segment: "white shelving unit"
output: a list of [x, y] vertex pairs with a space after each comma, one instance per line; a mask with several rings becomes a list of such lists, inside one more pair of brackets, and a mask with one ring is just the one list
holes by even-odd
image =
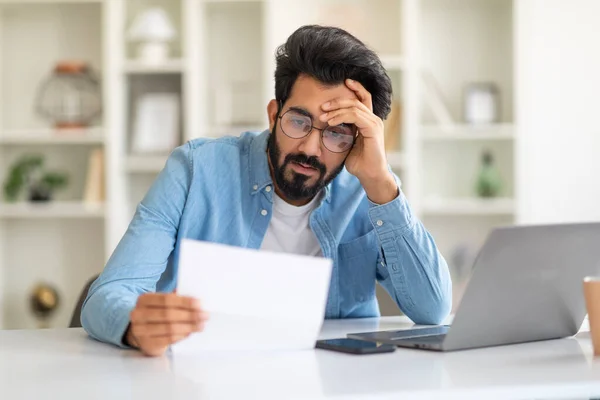
[[429, 126], [425, 125], [420, 128], [423, 141], [487, 141], [510, 140], [514, 140], [514, 126], [511, 124], [494, 124], [487, 126], [477, 126], [459, 125], [451, 127]]
[[[29, 307], [28, 297], [36, 284], [44, 282], [58, 289], [61, 304], [51, 322], [56, 326], [66, 326], [81, 288], [89, 277], [101, 270], [108, 254], [106, 243], [106, 204], [85, 204], [83, 200], [89, 156], [96, 149], [107, 149], [110, 145], [107, 113], [86, 129], [57, 130], [35, 112], [35, 99], [42, 82], [48, 78], [57, 62], [67, 60], [80, 60], [89, 63], [94, 71], [104, 80], [110, 55], [105, 46], [104, 35], [111, 26], [105, 15], [108, 2], [100, 0], [94, 1], [9, 1], [1, 0], [0, 5], [0, 118], [0, 176], [2, 184], [14, 162], [25, 154], [41, 154], [48, 170], [65, 171], [69, 177], [68, 188], [57, 192], [52, 202], [42, 204], [26, 202], [25, 195], [15, 203], [5, 203], [3, 192], [0, 201], [0, 328], [34, 328], [38, 324]], [[103, 85], [101, 95], [106, 105], [114, 99], [107, 85]]]
[[58, 202], [54, 201], [47, 204], [43, 203], [31, 203], [27, 202], [4, 204], [0, 204], [0, 218], [11, 219], [65, 219], [69, 218], [86, 219], [91, 218], [96, 219], [100, 219], [104, 218], [104, 205], [99, 203], [97, 204], [89, 204], [82, 202]]
[[168, 157], [164, 155], [147, 155], [141, 156], [131, 155], [127, 157], [126, 167], [126, 171], [132, 173], [157, 173], [161, 171], [166, 163]]
[[489, 199], [467, 198], [447, 198], [443, 199], [435, 198], [424, 199], [422, 211], [427, 216], [439, 215], [462, 216], [492, 216], [501, 215], [512, 216], [515, 212], [515, 201], [511, 198], [497, 198]]
[[[523, 13], [519, 23], [515, 8], [526, 7], [513, 0], [288, 0], [94, 0], [0, 0], [0, 172], [3, 176], [17, 156], [31, 151], [44, 153], [49, 167], [68, 170], [72, 179], [68, 189], [57, 194], [56, 203], [46, 208], [32, 208], [26, 204], [0, 205], [0, 314], [0, 327], [29, 328], [36, 324], [26, 307], [28, 291], [36, 281], [47, 280], [58, 287], [64, 301], [52, 324], [65, 327], [78, 292], [89, 277], [99, 272], [126, 229], [136, 206], [166, 162], [167, 154], [134, 154], [131, 145], [137, 100], [146, 93], [160, 91], [178, 94], [181, 105], [179, 144], [198, 137], [217, 137], [267, 129], [266, 104], [274, 96], [274, 52], [298, 26], [315, 23], [344, 27], [377, 51], [394, 84], [394, 101], [401, 115], [396, 147], [388, 149], [388, 160], [403, 182], [403, 191], [447, 258], [460, 289], [467, 265], [456, 265], [456, 252], [463, 248], [473, 256], [493, 226], [522, 222], [524, 211], [536, 209], [542, 201], [526, 202], [522, 197], [524, 167], [536, 161], [521, 152], [526, 133], [518, 120], [517, 82], [525, 86], [529, 80], [516, 80], [517, 62], [531, 56], [532, 41], [524, 43], [515, 58], [516, 35], [528, 35], [515, 26], [528, 26], [533, 17]], [[58, 59], [86, 59], [101, 73], [104, 111], [96, 127], [74, 135], [59, 135], [34, 113], [32, 103], [37, 89]], [[168, 62], [149, 67], [137, 59], [135, 45], [127, 40], [126, 31], [135, 16], [151, 5], [164, 8], [178, 32]], [[466, 126], [462, 118], [465, 86], [473, 82], [494, 82], [500, 90], [501, 118], [496, 124], [484, 127]], [[88, 157], [93, 148], [104, 148], [107, 203], [91, 209], [81, 203]], [[498, 199], [489, 200], [476, 198], [474, 187], [483, 151], [491, 152], [504, 184]], [[438, 122], [428, 108], [422, 90], [423, 70], [435, 79], [453, 121], [452, 129]], [[537, 120], [528, 123], [537, 127], [544, 113], [531, 99], [544, 98], [539, 85], [530, 87], [525, 103], [537, 110]], [[382, 313], [397, 313], [391, 301], [381, 294]], [[531, 173], [540, 176], [545, 166], [539, 164]]]
[[15, 130], [8, 130], [3, 132], [0, 136], [0, 145], [65, 145], [69, 144], [78, 145], [102, 145], [104, 142], [104, 133], [102, 128], [91, 128], [89, 129], [71, 129], [67, 130], [45, 129]]
[[[421, 66], [436, 66], [431, 72], [454, 101], [463, 83], [481, 77], [488, 70], [500, 80], [502, 90], [512, 85], [503, 72], [512, 68], [510, 62], [486, 63], [475, 75], [465, 60], [455, 60], [452, 53], [440, 52], [448, 41], [464, 51], [461, 41], [467, 33], [490, 39], [466, 53], [467, 59], [499, 35], [510, 38], [510, 28], [502, 24], [488, 32], [480, 20], [499, 8], [510, 15], [510, 0], [492, 0], [489, 5], [461, 0], [447, 21], [437, 21], [448, 7], [431, 0], [358, 0], [350, 3], [339, 0], [279, 1], [138, 0], [50, 1], [0, 1], [2, 49], [0, 92], [5, 100], [0, 115], [0, 171], [6, 171], [17, 155], [32, 151], [44, 153], [50, 167], [63, 167], [73, 174], [70, 189], [57, 196], [56, 202], [45, 207], [20, 203], [12, 205], [0, 204], [0, 245], [4, 244], [0, 265], [4, 282], [20, 284], [0, 296], [4, 303], [3, 327], [32, 327], [35, 322], [23, 305], [29, 288], [45, 275], [38, 269], [27, 265], [45, 265], [43, 258], [31, 263], [32, 252], [7, 238], [28, 234], [26, 229], [59, 230], [63, 236], [76, 225], [82, 240], [93, 242], [95, 257], [85, 260], [85, 268], [77, 273], [79, 278], [71, 287], [67, 272], [79, 267], [77, 253], [46, 268], [52, 271], [63, 271], [50, 280], [66, 298], [54, 324], [65, 326], [74, 300], [86, 279], [98, 272], [120, 239], [136, 207], [167, 160], [167, 154], [136, 154], [131, 151], [136, 101], [147, 92], [169, 92], [178, 94], [181, 104], [179, 143], [198, 137], [217, 137], [267, 129], [265, 105], [273, 96], [274, 50], [299, 26], [310, 23], [337, 25], [350, 31], [378, 52], [393, 81], [394, 100], [401, 111], [397, 147], [388, 149], [388, 161], [403, 181], [403, 189], [416, 210], [436, 231], [437, 219], [460, 215], [483, 220], [483, 226], [514, 212], [514, 198], [492, 204], [468, 197], [467, 171], [473, 172], [478, 151], [485, 146], [513, 146], [514, 124], [509, 114], [503, 124], [481, 130], [459, 125], [451, 132], [440, 130], [430, 119], [421, 117], [419, 83]], [[65, 58], [89, 60], [101, 73], [105, 113], [99, 127], [63, 135], [51, 129], [33, 113], [32, 99], [40, 82], [57, 60]], [[178, 32], [168, 61], [150, 67], [137, 59], [135, 45], [127, 40], [126, 31], [134, 17], [149, 6], [163, 7]], [[87, 158], [93, 148], [105, 149], [106, 205], [88, 206], [81, 202]], [[464, 166], [450, 175], [462, 182], [458, 191], [453, 185], [438, 184], [456, 161]], [[383, 314], [398, 312], [392, 302], [381, 293]], [[501, 156], [499, 162], [512, 174], [512, 158]], [[47, 238], [36, 234], [29, 246], [42, 246]], [[445, 74], [442, 65], [451, 65], [459, 76]], [[88, 252], [84, 245], [59, 251]], [[446, 199], [441, 205], [431, 202], [431, 194]], [[453, 116], [458, 117], [458, 100], [451, 105]], [[443, 31], [459, 27], [457, 38]], [[41, 50], [32, 55], [21, 50], [35, 47]], [[480, 18], [465, 22], [465, 13]], [[442, 189], [440, 193], [430, 192], [432, 185]], [[453, 148], [463, 141], [468, 148]], [[27, 270], [19, 275], [5, 271]], [[440, 243], [450, 243], [443, 236]]]
[[127, 73], [132, 74], [165, 74], [182, 73], [185, 68], [185, 60], [177, 59], [173, 59], [161, 63], [156, 65], [148, 65], [138, 61], [130, 60], [125, 63], [124, 69]]
[[[507, 0], [459, 0], [451, 2], [441, 2], [434, 0], [420, 0], [419, 5], [418, 40], [420, 70], [432, 78], [450, 117], [455, 121], [452, 125], [437, 121], [424, 96], [419, 116], [419, 125], [414, 131], [418, 161], [411, 166], [419, 186], [419, 195], [414, 201], [418, 203], [419, 214], [436, 241], [449, 264], [455, 285], [455, 307], [460, 300], [474, 257], [491, 229], [497, 226], [518, 223], [518, 194], [515, 189], [516, 166], [515, 161], [515, 149], [518, 145], [518, 125], [514, 119], [513, 44], [513, 1]], [[499, 88], [500, 108], [500, 119], [497, 123], [484, 126], [473, 126], [463, 123], [463, 99], [467, 85], [476, 82], [491, 82]], [[475, 188], [484, 153], [490, 153], [502, 179], [503, 186], [498, 198], [488, 199], [477, 197]]]
[[397, 151], [395, 152], [388, 152], [387, 155], [387, 159], [388, 163], [392, 168], [393, 169], [397, 171], [401, 171], [406, 168], [406, 156], [403, 152]]

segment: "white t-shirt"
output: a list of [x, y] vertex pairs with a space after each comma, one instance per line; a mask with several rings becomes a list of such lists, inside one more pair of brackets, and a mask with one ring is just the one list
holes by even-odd
[[273, 213], [265, 236], [260, 249], [264, 250], [320, 257], [322, 256], [322, 251], [315, 235], [309, 225], [309, 218], [313, 210], [318, 207], [321, 196], [320, 194], [314, 197], [308, 204], [301, 206], [295, 206], [286, 202], [275, 193], [273, 193]]

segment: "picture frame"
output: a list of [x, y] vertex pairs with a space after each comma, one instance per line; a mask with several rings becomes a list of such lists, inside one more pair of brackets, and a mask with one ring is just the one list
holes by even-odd
[[180, 117], [180, 102], [179, 95], [175, 93], [151, 93], [143, 95], [139, 98], [136, 104], [136, 112], [133, 130], [132, 153], [167, 153], [173, 150], [178, 144]]

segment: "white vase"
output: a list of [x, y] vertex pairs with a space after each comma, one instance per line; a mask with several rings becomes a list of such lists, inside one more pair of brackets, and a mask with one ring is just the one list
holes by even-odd
[[139, 44], [137, 49], [138, 53], [138, 57], [140, 61], [146, 64], [156, 65], [164, 62], [169, 59], [169, 47], [168, 42], [156, 41], [154, 42], [144, 42]]

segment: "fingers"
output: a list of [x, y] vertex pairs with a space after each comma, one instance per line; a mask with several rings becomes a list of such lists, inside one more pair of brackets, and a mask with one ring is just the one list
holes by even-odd
[[192, 333], [202, 331], [204, 328], [204, 322], [198, 322], [196, 323], [172, 323], [154, 324], [134, 325], [132, 328], [133, 332], [132, 332], [138, 341], [147, 338], [169, 337], [173, 339], [182, 335], [186, 336]]
[[132, 345], [139, 348], [143, 353], [149, 356], [158, 356], [164, 354], [168, 346], [187, 337], [192, 333], [202, 331], [209, 314], [201, 309], [199, 301], [190, 297], [180, 296], [175, 293], [147, 293], [139, 297], [135, 308], [130, 315], [131, 322], [128, 334], [128, 342]]
[[192, 310], [186, 310], [174, 308], [136, 308], [131, 312], [130, 319], [133, 324], [154, 323], [195, 323], [207, 320], [208, 318], [208, 313], [202, 311]]
[[161, 337], [148, 339], [141, 342], [140, 349], [144, 355], [155, 357], [163, 355], [169, 346], [187, 337], [189, 335], [178, 335], [171, 337]]
[[175, 293], [148, 293], [142, 295], [138, 298], [137, 307], [146, 307], [169, 308], [177, 308], [189, 310], [195, 310], [200, 311], [201, 307], [200, 302], [196, 299], [191, 297], [178, 295]]
[[371, 110], [357, 99], [343, 98], [337, 98], [323, 104], [321, 108], [325, 111], [333, 111], [338, 109], [347, 108], [352, 108], [354, 107], [362, 110], [366, 112], [371, 112]]
[[335, 126], [343, 123], [355, 125], [363, 134], [370, 134], [367, 132], [377, 126], [377, 117], [372, 114], [357, 108], [343, 108], [323, 114], [321, 120], [331, 126]]
[[346, 79], [345, 83], [347, 87], [353, 91], [357, 97], [361, 102], [363, 104], [371, 111], [373, 110], [372, 103], [372, 97], [370, 93], [357, 81], [349, 79]]

